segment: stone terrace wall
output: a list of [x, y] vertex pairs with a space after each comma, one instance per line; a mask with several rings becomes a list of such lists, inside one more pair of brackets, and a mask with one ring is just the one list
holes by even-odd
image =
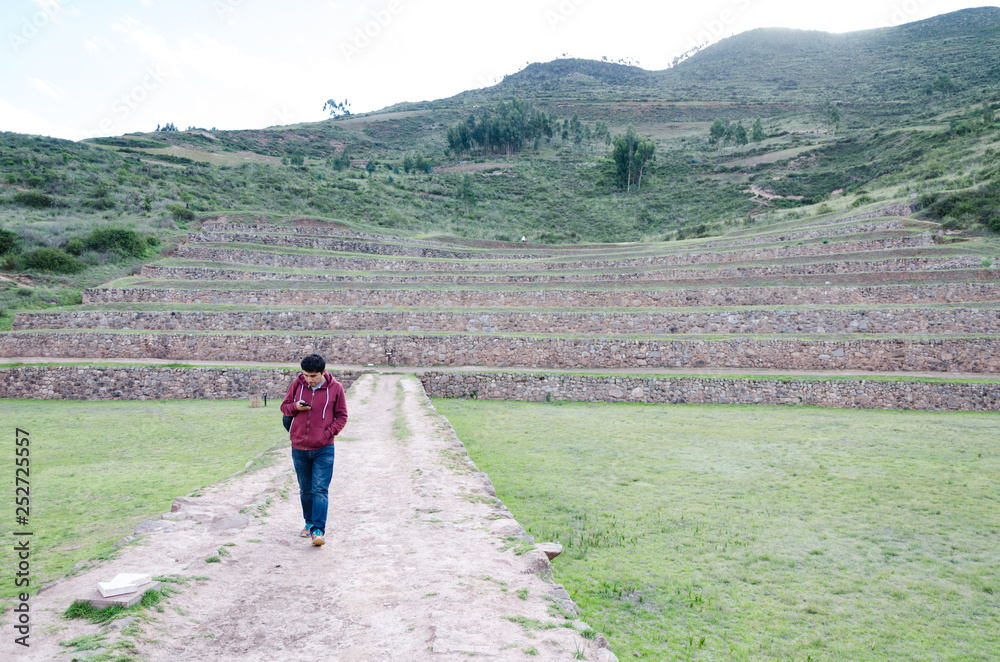
[[[618, 308], [717, 306], [776, 306], [809, 304], [826, 305], [971, 303], [1000, 301], [1000, 282], [912, 285], [845, 286], [841, 287], [740, 287], [646, 290], [595, 290], [549, 289], [535, 291], [348, 289], [313, 290], [240, 290], [129, 288], [89, 288], [83, 292], [83, 303], [149, 302], [154, 303], [205, 303], [241, 305], [326, 305], [330, 306], [455, 307]], [[1000, 281], [1000, 270], [980, 270], [987, 276]]]
[[[174, 368], [147, 366], [27, 366], [0, 369], [0, 398], [92, 400], [224, 399], [245, 398], [251, 393], [267, 393], [276, 411], [291, 381], [300, 372], [296, 369], [220, 368]], [[364, 373], [357, 371], [330, 371], [346, 390]]]
[[[202, 224], [201, 229], [206, 232], [235, 232], [243, 234], [255, 234], [260, 233], [314, 236], [337, 236], [415, 246], [428, 246], [450, 251], [454, 250], [455, 242], [439, 239], [420, 239], [316, 226], [281, 226], [270, 224], [250, 224], [207, 221]], [[592, 249], [594, 244], [572, 245], [563, 245], [513, 244], [509, 242], [492, 242], [469, 240], [465, 245], [483, 244], [486, 248], [506, 248], [531, 251], [530, 257], [543, 257], [574, 251]]]
[[[226, 262], [261, 266], [362, 271], [478, 272], [509, 271], [524, 272], [636, 268], [663, 265], [715, 264], [731, 262], [749, 262], [802, 257], [855, 255], [862, 252], [914, 248], [935, 245], [928, 235], [924, 236], [861, 241], [722, 252], [683, 253], [608, 260], [513, 261], [509, 260], [493, 263], [480, 261], [458, 261], [440, 262], [332, 256], [301, 256], [252, 250], [214, 248], [192, 245], [186, 245], [179, 248], [174, 257], [201, 261]], [[981, 266], [981, 257], [972, 260], [972, 266]]]
[[221, 232], [248, 234], [283, 234], [307, 236], [334, 237], [346, 237], [354, 239], [368, 239], [376, 241], [397, 243], [406, 245], [445, 248], [441, 242], [362, 232], [341, 228], [322, 226], [288, 226], [269, 224], [255, 224], [209, 221], [203, 223], [201, 227], [202, 231], [214, 233]]
[[436, 397], [513, 401], [547, 401], [618, 402], [716, 404], [798, 404], [841, 408], [1000, 411], [1000, 384], [973, 384], [869, 381], [861, 379], [828, 381], [691, 377], [586, 376], [536, 373], [487, 373], [425, 372], [418, 375], [428, 395]]
[[604, 282], [653, 280], [672, 281], [731, 279], [752, 279], [790, 276], [903, 272], [924, 272], [934, 270], [974, 269], [981, 266], [981, 257], [956, 257], [952, 258], [908, 258], [861, 262], [844, 261], [799, 265], [777, 265], [708, 269], [657, 269], [619, 273], [585, 271], [561, 274], [466, 274], [415, 273], [407, 275], [392, 275], [392, 271], [365, 275], [354, 275], [256, 271], [201, 267], [173, 267], [149, 265], [144, 266], [141, 273], [144, 277], [173, 280], [228, 280], [245, 281], [290, 280], [309, 282], [363, 282], [372, 283], [389, 282], [510, 284], [515, 283], [584, 282]]
[[770, 235], [764, 234], [741, 240], [720, 241], [698, 244], [697, 248], [742, 246], [777, 242], [798, 241], [819, 238], [900, 230], [905, 230], [906, 226], [899, 220], [840, 228], [811, 230]]
[[538, 256], [537, 255], [508, 253], [494, 254], [421, 247], [404, 244], [355, 241], [324, 237], [315, 237], [275, 234], [256, 234], [201, 232], [188, 234], [188, 243], [207, 242], [231, 242], [280, 246], [386, 255], [459, 259], [524, 259]]
[[857, 332], [890, 334], [947, 333], [975, 334], [1000, 333], [1000, 309], [877, 309], [725, 310], [706, 312], [513, 312], [509, 311], [452, 313], [448, 312], [358, 310], [211, 313], [205, 312], [90, 311], [16, 314], [12, 330], [69, 329], [111, 329], [201, 331], [298, 331], [323, 330], [440, 332], [611, 334], [641, 334], [645, 335], [723, 333], [844, 333]]
[[[435, 397], [474, 398], [482, 400], [559, 401], [736, 404], [801, 404], [842, 408], [1000, 411], [1000, 384], [944, 384], [913, 382], [881, 382], [858, 379], [830, 381], [688, 377], [589, 376], [536, 373], [473, 373], [430, 371], [417, 374], [428, 394]], [[44, 366], [0, 369], [0, 398], [93, 400], [222, 399], [246, 398], [251, 389], [257, 393], [266, 392], [275, 410], [296, 370], [288, 369], [224, 368], [172, 368], [148, 366]], [[358, 371], [340, 371], [333, 374], [347, 389], [364, 373]]]
[[0, 357], [159, 358], [177, 360], [216, 360], [296, 363], [304, 353], [319, 352], [332, 364], [565, 368], [605, 368], [622, 369], [635, 367], [692, 368], [702, 367], [801, 370], [942, 371], [977, 373], [1000, 373], [1000, 337], [916, 339], [856, 338], [839, 340], [769, 339], [748, 338], [717, 340], [626, 339], [472, 335], [335, 334], [330, 336], [269, 334], [263, 335], [151, 332], [142, 333], [12, 332], [0, 335]]

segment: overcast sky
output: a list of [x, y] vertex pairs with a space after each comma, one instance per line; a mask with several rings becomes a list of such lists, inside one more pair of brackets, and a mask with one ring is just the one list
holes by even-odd
[[157, 124], [238, 130], [322, 119], [325, 99], [349, 100], [353, 113], [374, 110], [399, 102], [441, 98], [491, 84], [531, 63], [565, 57], [629, 60], [651, 70], [665, 69], [677, 55], [698, 44], [759, 27], [783, 27], [841, 32], [897, 25], [968, 7], [998, 4], [957, 0], [848, 0], [818, 2], [802, 0], [706, 0], [699, 2], [596, 0], [300, 0], [293, 2], [254, 0], [3, 0], [0, 82], [0, 130], [76, 139], [154, 129]]

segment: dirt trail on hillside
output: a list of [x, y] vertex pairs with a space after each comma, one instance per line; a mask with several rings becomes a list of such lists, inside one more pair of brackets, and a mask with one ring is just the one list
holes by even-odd
[[[171, 530], [146, 534], [111, 561], [60, 582], [32, 599], [32, 647], [7, 656], [12, 637], [4, 637], [0, 657], [21, 660], [70, 660], [58, 642], [105, 630], [93, 624], [64, 620], [59, 614], [85, 589], [122, 571], [191, 578], [141, 630], [138, 653], [148, 661], [285, 660], [468, 660], [471, 655], [498, 660], [570, 660], [580, 648], [589, 660], [614, 660], [613, 653], [580, 635], [585, 624], [555, 615], [554, 604], [573, 608], [565, 593], [546, 576], [547, 559], [538, 549], [517, 556], [509, 538], [521, 529], [492, 494], [490, 481], [473, 466], [447, 421], [437, 414], [414, 377], [385, 374], [363, 376], [348, 392], [349, 421], [337, 443], [326, 546], [316, 547], [297, 535], [303, 524], [290, 453], [282, 450], [275, 465], [228, 479], [207, 488], [203, 496], [179, 500], [180, 508], [158, 524]], [[530, 629], [509, 619], [522, 617], [556, 625], [550, 629]], [[249, 525], [238, 513], [256, 502], [265, 512], [249, 510]], [[111, 630], [107, 641], [112, 644], [123, 635]], [[221, 549], [221, 563], [205, 563]], [[231, 524], [237, 528], [213, 530]]]

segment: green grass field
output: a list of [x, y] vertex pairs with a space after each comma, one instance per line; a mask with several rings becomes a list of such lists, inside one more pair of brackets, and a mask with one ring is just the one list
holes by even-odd
[[[131, 533], [137, 523], [169, 511], [173, 497], [184, 495], [243, 469], [247, 461], [268, 449], [287, 442], [276, 407], [249, 409], [246, 400], [128, 401], [109, 402], [0, 400], [0, 417], [5, 423], [8, 438], [0, 537], [5, 540], [0, 556], [3, 568], [14, 568], [11, 531], [31, 531], [31, 592], [70, 571], [75, 563], [108, 553], [114, 542]], [[14, 427], [30, 432], [30, 519], [28, 527], [14, 526]], [[5, 572], [0, 578], [0, 599], [15, 595], [13, 572]]]
[[591, 626], [607, 634], [619, 659], [692, 660], [988, 660], [1000, 649], [1000, 552], [995, 542], [1000, 531], [1000, 418], [991, 413], [942, 413], [770, 407], [508, 403], [434, 399], [435, 407], [449, 418], [481, 470], [488, 472], [501, 498], [537, 541], [560, 541], [566, 550], [553, 563], [556, 581], [565, 584]]

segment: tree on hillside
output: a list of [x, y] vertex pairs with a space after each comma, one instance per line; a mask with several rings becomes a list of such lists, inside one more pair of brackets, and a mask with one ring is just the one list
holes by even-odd
[[330, 162], [331, 167], [335, 170], [339, 171], [350, 167], [351, 164], [349, 155], [345, 146], [341, 151], [336, 153]]
[[647, 166], [654, 160], [655, 145], [652, 140], [646, 138], [637, 133], [631, 124], [625, 134], [618, 136], [615, 140], [612, 156], [616, 166], [618, 182], [626, 186], [626, 190], [630, 193], [633, 183], [640, 191], [642, 177]]
[[748, 137], [747, 132], [741, 121], [738, 121], [732, 131], [732, 140], [735, 146], [742, 147], [748, 144]]
[[349, 108], [350, 104], [346, 99], [340, 102], [338, 102], [331, 98], [324, 103], [323, 110], [325, 111], [329, 109], [330, 116], [335, 117], [341, 115], [351, 115]]
[[955, 84], [947, 74], [940, 74], [933, 82], [931, 85], [932, 92], [939, 92], [949, 97], [957, 88]]
[[569, 131], [573, 138], [574, 145], [580, 146], [583, 140], [583, 127], [581, 122], [577, 113], [574, 113], [570, 121], [569, 127]]
[[514, 98], [509, 102], [501, 102], [491, 111], [485, 111], [478, 117], [471, 115], [464, 121], [449, 128], [447, 134], [449, 150], [456, 155], [477, 152], [481, 155], [502, 154], [509, 157], [524, 148], [525, 144], [530, 142], [537, 147], [542, 137], [552, 137], [553, 129], [549, 117], [536, 109], [529, 103]]
[[468, 216], [470, 209], [470, 207], [475, 206], [477, 199], [470, 174], [466, 173], [463, 176], [458, 193], [458, 197], [465, 205], [465, 212]]
[[751, 138], [758, 147], [765, 137], [760, 116], [754, 120], [752, 127], [751, 134]]
[[821, 105], [820, 110], [821, 114], [829, 129], [831, 134], [835, 135], [836, 131], [839, 126], [840, 118], [839, 110], [835, 103], [828, 99]]
[[724, 122], [721, 118], [716, 118], [711, 127], [709, 133], [709, 145], [718, 145], [720, 153], [724, 146], [727, 134], [729, 131], [729, 121]]
[[610, 145], [610, 133], [606, 122], [598, 121], [595, 125], [594, 138], [599, 142], [603, 140], [606, 145]]

